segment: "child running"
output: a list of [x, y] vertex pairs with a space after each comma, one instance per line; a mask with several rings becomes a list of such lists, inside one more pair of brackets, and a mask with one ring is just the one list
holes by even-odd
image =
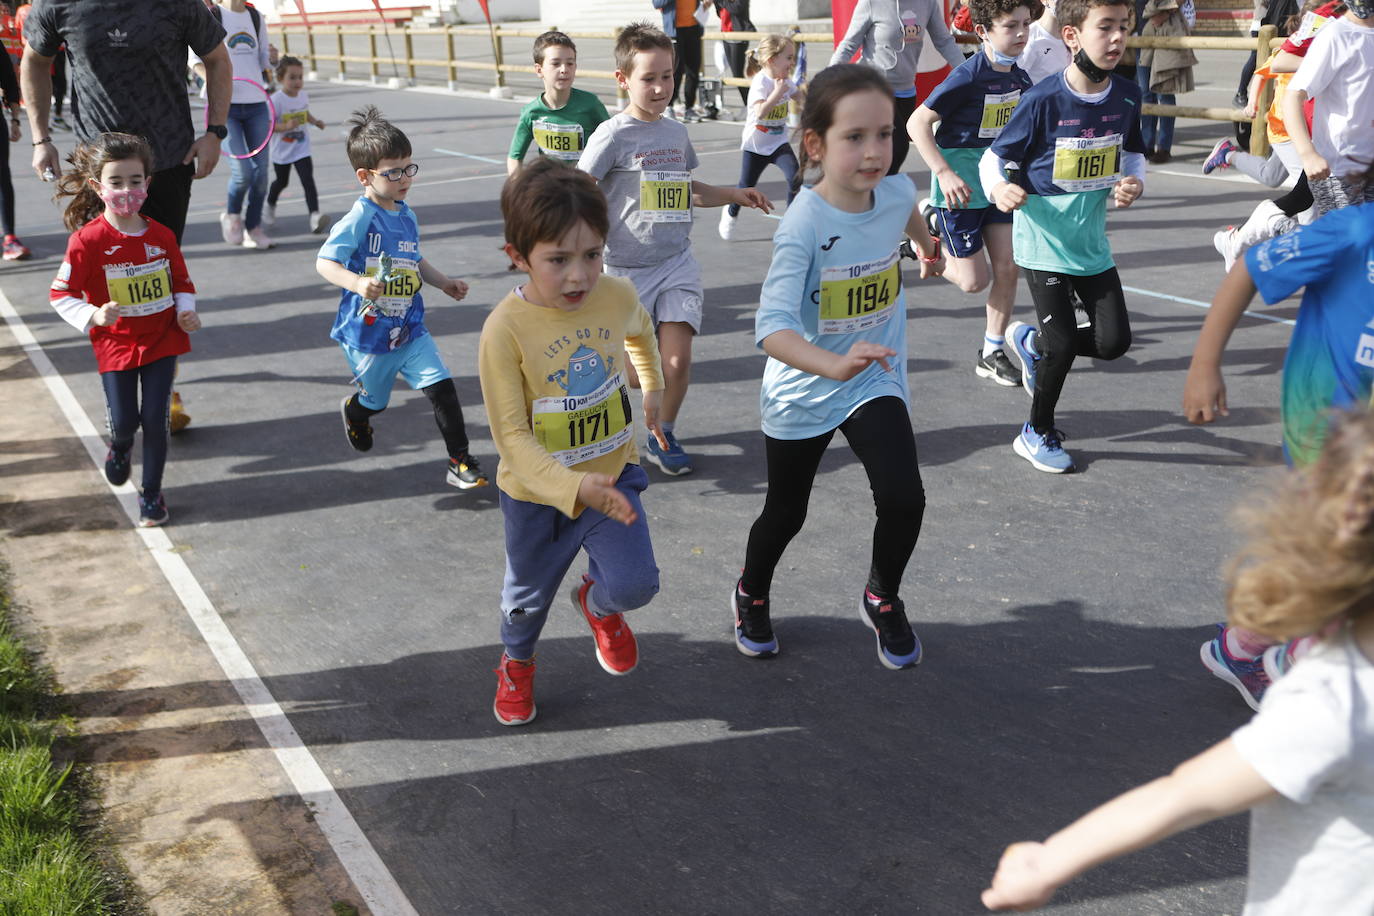
[[1349, 416], [1331, 435], [1322, 457], [1309, 470], [1292, 475], [1253, 521], [1252, 540], [1229, 576], [1229, 617], [1234, 623], [1278, 639], [1322, 633], [1324, 638], [1267, 695], [1257, 715], [1227, 739], [1180, 765], [1174, 772], [1111, 800], [1041, 843], [1015, 843], [1006, 850], [983, 901], [988, 908], [1025, 910], [1046, 904], [1057, 888], [1094, 866], [1220, 817], [1251, 809], [1249, 872], [1245, 916], [1367, 916], [1374, 911], [1374, 710], [1374, 500], [1374, 413]]
[[717, 187], [693, 180], [690, 173], [699, 163], [685, 126], [663, 116], [673, 94], [673, 41], [657, 28], [636, 22], [624, 28], [615, 42], [616, 79], [629, 98], [627, 108], [598, 127], [577, 165], [600, 182], [612, 214], [605, 255], [606, 273], [631, 280], [655, 324], [665, 383], [660, 427], [666, 447], [653, 435], [646, 440], [646, 455], [665, 473], [676, 476], [691, 473], [694, 462], [677, 441], [674, 427], [689, 386], [693, 337], [701, 331], [703, 296], [700, 268], [689, 246], [694, 207], [717, 207], [733, 203], [771, 211], [771, 202], [757, 189]]
[[51, 287], [50, 302], [65, 321], [90, 336], [105, 395], [111, 440], [103, 471], [110, 484], [117, 487], [129, 480], [134, 432], [143, 428], [142, 483], [139, 526], [152, 528], [170, 519], [161, 488], [168, 449], [170, 403], [177, 356], [191, 350], [187, 334], [202, 327], [195, 308], [195, 289], [172, 231], [140, 214], [154, 166], [152, 149], [143, 138], [123, 133], [104, 133], [76, 148], [69, 159], [74, 168], [60, 176], [58, 197], [72, 197], [64, 212], [64, 224], [72, 232], [65, 259]]
[[484, 323], [479, 346], [479, 373], [491, 432], [500, 456], [497, 483], [505, 527], [506, 569], [503, 589], [501, 638], [505, 648], [499, 663], [494, 715], [502, 725], [524, 725], [536, 717], [533, 689], [535, 646], [560, 582], [581, 549], [588, 553], [588, 572], [572, 590], [572, 604], [594, 631], [597, 662], [611, 675], [629, 674], [638, 664], [637, 642], [621, 613], [648, 604], [660, 582], [640, 495], [649, 482], [637, 459], [624, 359], [634, 364], [643, 394], [643, 418], [650, 435], [657, 436], [663, 385], [652, 323], [628, 281], [602, 276], [602, 249], [609, 229], [606, 200], [591, 177], [551, 158], [537, 160], [508, 181], [500, 196], [509, 258], [529, 278], [499, 303]]
[[476, 459], [469, 453], [464, 418], [455, 385], [423, 321], [424, 305], [419, 289], [427, 282], [459, 301], [466, 296], [469, 284], [441, 273], [420, 255], [418, 221], [404, 200], [419, 169], [406, 134], [384, 119], [377, 107], [369, 106], [353, 113], [345, 149], [364, 192], [351, 209], [334, 227], [319, 253], [316, 264], [318, 274], [343, 290], [331, 335], [340, 344], [358, 390], [343, 399], [341, 409], [348, 444], [359, 453], [371, 450], [374, 441], [370, 418], [387, 407], [397, 375], [429, 398], [449, 456], [445, 482], [462, 490], [483, 486], [488, 482]]
[[921, 201], [921, 209], [933, 225], [932, 230], [949, 255], [945, 277], [965, 293], [988, 291], [983, 342], [973, 367], [976, 375], [1008, 388], [1020, 385], [1020, 374], [1005, 354], [1005, 336], [1014, 305], [1018, 274], [1012, 251], [1012, 215], [993, 206], [984, 195], [978, 175], [981, 155], [1001, 133], [1022, 95], [1032, 84], [1028, 75], [1017, 66], [1017, 57], [1026, 43], [1033, 18], [1040, 12], [1036, 0], [972, 0], [970, 7], [975, 32], [982, 41], [981, 50], [952, 71], [903, 125], [933, 175], [932, 198]]
[[609, 116], [604, 105], [596, 95], [573, 87], [577, 64], [577, 49], [572, 39], [560, 31], [548, 31], [537, 37], [533, 47], [535, 71], [544, 84], [544, 91], [522, 109], [511, 144], [506, 164], [508, 176], [517, 174], [532, 141], [542, 155], [572, 163], [577, 162], [590, 136]]
[[857, 611], [876, 634], [878, 659], [890, 670], [919, 664], [923, 650], [907, 619], [899, 594], [902, 577], [921, 530], [925, 501], [908, 407], [906, 312], [897, 248], [906, 233], [922, 251], [921, 277], [939, 276], [944, 263], [915, 206], [915, 187], [905, 175], [886, 177], [891, 159], [895, 106], [889, 87], [880, 72], [866, 65], [841, 64], [828, 67], [813, 79], [801, 119], [802, 166], [815, 162], [821, 169], [820, 181], [800, 193], [775, 234], [775, 249], [756, 319], [755, 342], [769, 355], [760, 397], [768, 479], [764, 508], [750, 530], [742, 576], [731, 592], [736, 648], [748, 657], [770, 657], [780, 650], [770, 622], [769, 594], [776, 565], [805, 520], [812, 485], [820, 461], [837, 428], [843, 433], [868, 475], [876, 508], [871, 567]]
[[[748, 52], [745, 73], [752, 79], [746, 104], [747, 119], [741, 137], [742, 162], [738, 188], [753, 188], [769, 164], [775, 164], [783, 172], [789, 191], [787, 200], [789, 204], [795, 196], [794, 181], [798, 168], [795, 154], [785, 134], [790, 100], [797, 92], [796, 84], [789, 78], [796, 61], [796, 45], [783, 35], [771, 34], [760, 40], [758, 47]], [[740, 206], [731, 203], [722, 212], [718, 232], [723, 240], [733, 239]]]
[[282, 88], [272, 95], [272, 102], [278, 117], [270, 142], [270, 155], [275, 175], [268, 192], [263, 221], [269, 226], [276, 223], [276, 203], [288, 185], [293, 166], [300, 180], [309, 216], [309, 228], [312, 233], [321, 234], [328, 225], [328, 217], [320, 212], [316, 187], [313, 177], [313, 164], [308, 126], [325, 129], [326, 123], [310, 114], [308, 94], [303, 90], [304, 70], [302, 62], [293, 56], [282, 56], [275, 71]]
[[[1111, 361], [1125, 354], [1132, 339], [1122, 288], [1106, 235], [1106, 207], [1109, 196], [1118, 208], [1128, 207], [1143, 191], [1145, 152], [1140, 126], [1140, 90], [1134, 83], [1111, 73], [1123, 54], [1132, 8], [1116, 0], [1060, 0], [1056, 10], [1074, 65], [1031, 88], [1021, 99], [1007, 125], [979, 163], [984, 192], [1003, 212], [1013, 212], [1014, 262], [1026, 271], [1040, 328], [1014, 321], [1006, 335], [1022, 366], [1023, 385], [1032, 396], [1031, 416], [1013, 442], [1014, 451], [1040, 471], [1066, 474], [1074, 469], [1073, 459], [1062, 447], [1063, 434], [1055, 428], [1055, 408], [1076, 355]], [[1076, 327], [1075, 296], [1088, 314], [1088, 326]]]

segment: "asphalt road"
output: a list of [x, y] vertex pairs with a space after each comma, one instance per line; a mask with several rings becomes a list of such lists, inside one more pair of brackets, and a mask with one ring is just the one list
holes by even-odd
[[[492, 716], [503, 533], [494, 487], [462, 494], [443, 485], [444, 452], [424, 396], [402, 390], [375, 423], [377, 448], [358, 456], [346, 444], [337, 413], [350, 373], [328, 334], [337, 295], [318, 278], [298, 187], [281, 202], [274, 251], [230, 250], [216, 224], [227, 168], [197, 185], [185, 246], [205, 322], [178, 380], [194, 424], [175, 440], [165, 483], [173, 541], [415, 908], [422, 913], [971, 913], [1004, 845], [1041, 836], [1112, 794], [1159, 774], [1243, 724], [1249, 710], [1199, 665], [1196, 651], [1223, 607], [1218, 571], [1235, 542], [1228, 515], [1279, 469], [1278, 376], [1289, 328], [1247, 318], [1228, 351], [1232, 416], [1212, 429], [1188, 427], [1178, 414], [1183, 378], [1203, 310], [1222, 275], [1210, 233], [1243, 217], [1262, 195], [1257, 186], [1196, 176], [1216, 128], [1183, 121], [1173, 165], [1151, 173], [1144, 199], [1109, 222], [1136, 335], [1130, 354], [1112, 364], [1079, 363], [1065, 387], [1059, 418], [1082, 472], [1060, 478], [1036, 472], [1010, 449], [1029, 400], [973, 376], [984, 300], [907, 273], [912, 411], [930, 509], [902, 595], [927, 652], [918, 670], [885, 670], [855, 612], [867, 569], [872, 510], [866, 479], [840, 438], [822, 463], [806, 528], [786, 554], [771, 596], [783, 656], [752, 662], [732, 649], [726, 599], [765, 488], [756, 396], [764, 360], [752, 344], [753, 310], [776, 223], [746, 212], [737, 242], [721, 242], [708, 211], [693, 236], [707, 282], [707, 314], [679, 433], [700, 463], [691, 477], [653, 479], [645, 500], [662, 577], [662, 594], [632, 618], [643, 660], [631, 678], [608, 678], [597, 665], [583, 620], [558, 603], [540, 645], [536, 723], [503, 729]], [[316, 173], [328, 212], [344, 213], [356, 193], [338, 129], [350, 108], [373, 101], [409, 133], [422, 169], [412, 194], [426, 258], [473, 286], [463, 304], [429, 293], [427, 322], [455, 376], [476, 453], [495, 469], [474, 363], [482, 320], [515, 281], [499, 248], [502, 162], [517, 108], [508, 102], [314, 83]], [[1064, 890], [1052, 914], [1236, 913], [1243, 897], [1246, 823], [1236, 817], [1096, 871]], [[0, 268], [0, 284], [97, 422], [104, 408], [89, 346], [46, 305], [67, 236], [16, 147], [20, 232], [37, 259]], [[738, 125], [693, 125], [705, 181], [734, 183]], [[777, 172], [762, 187], [783, 198]], [[1017, 315], [1031, 315], [1023, 284]], [[907, 167], [926, 185], [914, 151]]]

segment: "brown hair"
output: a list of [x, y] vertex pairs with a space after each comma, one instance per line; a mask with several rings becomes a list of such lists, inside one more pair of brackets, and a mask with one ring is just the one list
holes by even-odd
[[543, 33], [536, 38], [533, 47], [533, 62], [537, 65], [542, 65], [545, 51], [551, 46], [566, 47], [575, 54], [577, 53], [576, 45], [570, 37], [561, 31], [551, 30]]
[[614, 47], [614, 58], [617, 69], [627, 77], [632, 74], [635, 53], [657, 49], [666, 50], [671, 54], [674, 50], [673, 42], [662, 30], [644, 22], [637, 22], [624, 27], [617, 37]]
[[604, 240], [609, 230], [608, 209], [604, 193], [589, 174], [558, 160], [541, 157], [521, 170], [506, 183], [501, 193], [500, 205], [505, 226], [505, 239], [525, 259], [539, 242], [559, 241], [579, 222], [584, 222]]
[[303, 64], [300, 59], [289, 55], [285, 55], [280, 58], [274, 71], [278, 80], [284, 79], [287, 69], [293, 66], [303, 68]]
[[1080, 28], [1091, 10], [1099, 7], [1110, 6], [1120, 6], [1127, 9], [1133, 16], [1134, 8], [1128, 0], [1058, 0], [1055, 11], [1056, 18], [1061, 26], [1071, 26], [1075, 28]]
[[784, 52], [788, 46], [795, 46], [794, 42], [789, 38], [781, 34], [773, 33], [764, 36], [759, 42], [756, 48], [750, 48], [746, 55], [745, 76], [752, 77], [762, 69], [764, 64], [779, 54]]
[[1342, 416], [1333, 423], [1321, 455], [1313, 465], [1291, 474], [1264, 504], [1243, 514], [1251, 537], [1228, 570], [1228, 617], [1231, 623], [1274, 639], [1287, 640], [1319, 632], [1330, 622], [1343, 616], [1357, 617], [1374, 611], [1374, 411], [1367, 410]]
[[[802, 139], [800, 165], [793, 182], [793, 190], [799, 190], [807, 170], [813, 165], [819, 166], [820, 162], [810, 160], [805, 141], [806, 133], [814, 133], [822, 138], [834, 122], [836, 105], [846, 96], [863, 91], [876, 91], [891, 100], [892, 94], [890, 86], [877, 69], [863, 64], [839, 64], [824, 68], [813, 77], [801, 113], [797, 135]], [[893, 126], [904, 130], [904, 126]]]
[[145, 169], [145, 182], [153, 177], [154, 159], [150, 144], [140, 136], [124, 133], [110, 132], [78, 145], [67, 158], [73, 169], [62, 173], [54, 200], [71, 197], [62, 217], [67, 230], [74, 232], [103, 213], [104, 205], [97, 192], [88, 184], [88, 178], [99, 182], [104, 166], [109, 163], [132, 159], [140, 159]]
[[379, 109], [370, 105], [352, 113], [348, 123], [351, 127], [346, 142], [346, 150], [351, 166], [356, 169], [374, 169], [382, 159], [403, 159], [411, 156], [412, 148], [407, 136], [383, 117]]
[[1040, 0], [970, 0], [969, 5], [972, 22], [987, 29], [991, 28], [995, 19], [1001, 16], [1009, 15], [1021, 7], [1026, 7], [1032, 20], [1038, 19], [1044, 10]]

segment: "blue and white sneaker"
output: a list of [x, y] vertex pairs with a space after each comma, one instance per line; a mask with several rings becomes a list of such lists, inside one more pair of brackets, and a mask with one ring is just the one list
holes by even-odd
[[1259, 711], [1261, 698], [1271, 681], [1261, 658], [1247, 660], [1233, 657], [1226, 648], [1226, 625], [1217, 623], [1218, 635], [1202, 645], [1200, 649], [1201, 660], [1205, 667], [1217, 677], [1234, 687], [1253, 710]]
[[875, 598], [865, 589], [860, 608], [860, 617], [876, 634], [878, 659], [886, 667], [895, 671], [920, 664], [923, 653], [921, 643], [909, 624], [902, 600], [895, 598], [884, 600]]
[[664, 437], [670, 446], [665, 450], [660, 447], [656, 438], [652, 433], [648, 436], [646, 446], [647, 457], [665, 473], [675, 477], [691, 473], [693, 469], [691, 459], [680, 446], [672, 432], [664, 431]]
[[1232, 152], [1239, 151], [1239, 147], [1227, 137], [1217, 142], [1202, 166], [1202, 172], [1205, 176], [1218, 168], [1229, 168], [1231, 164], [1228, 157]]
[[1029, 396], [1034, 396], [1036, 373], [1040, 357], [1031, 352], [1029, 345], [1030, 336], [1035, 333], [1035, 327], [1024, 322], [1016, 321], [1009, 325], [1006, 334], [1006, 340], [1016, 355], [1021, 365], [1022, 384]]
[[749, 596], [742, 593], [738, 581], [732, 590], [731, 607], [734, 619], [736, 649], [747, 657], [762, 658], [773, 657], [779, 652], [779, 645], [771, 626], [768, 599]]
[[1060, 441], [1064, 435], [1057, 430], [1052, 429], [1044, 433], [1037, 432], [1027, 423], [1013, 442], [1014, 451], [1033, 465], [1036, 469], [1049, 473], [1063, 474], [1074, 470], [1073, 458], [1063, 449]]

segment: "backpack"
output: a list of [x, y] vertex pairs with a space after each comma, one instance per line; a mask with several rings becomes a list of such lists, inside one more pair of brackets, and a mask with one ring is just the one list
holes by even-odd
[[[250, 4], [246, 4], [246, 9], [250, 16], [254, 31], [254, 40], [257, 41], [262, 32], [261, 26], [262, 22], [261, 14], [255, 7]], [[212, 15], [221, 26], [223, 26], [222, 8], [217, 4], [210, 7], [210, 11]]]

